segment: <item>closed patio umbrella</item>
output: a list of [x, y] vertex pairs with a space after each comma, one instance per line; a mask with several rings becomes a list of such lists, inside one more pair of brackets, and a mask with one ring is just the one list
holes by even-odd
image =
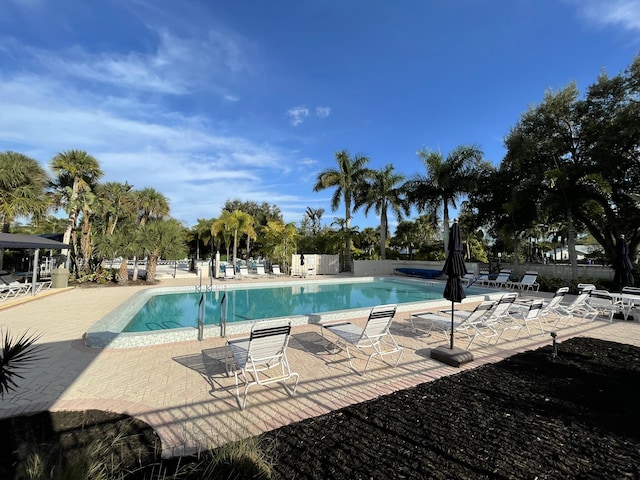
[[620, 235], [616, 245], [616, 253], [614, 282], [620, 286], [620, 289], [625, 286], [634, 285], [634, 278], [632, 272], [633, 267], [629, 258], [628, 244], [625, 239], [624, 235]]
[[431, 351], [431, 357], [453, 366], [458, 366], [463, 363], [473, 360], [473, 356], [467, 351], [454, 347], [454, 322], [455, 302], [460, 303], [466, 296], [461, 279], [467, 272], [462, 253], [462, 240], [459, 225], [456, 219], [450, 229], [449, 236], [447, 257], [442, 271], [448, 276], [444, 291], [443, 297], [451, 301], [451, 320], [450, 343], [449, 348], [439, 347]]

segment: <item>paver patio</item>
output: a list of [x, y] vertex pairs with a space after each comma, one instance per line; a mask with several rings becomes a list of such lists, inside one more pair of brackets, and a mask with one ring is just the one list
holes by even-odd
[[[430, 359], [430, 349], [448, 342], [441, 336], [416, 336], [410, 331], [409, 312], [398, 313], [392, 331], [405, 353], [396, 369], [374, 359], [365, 377], [351, 370], [344, 354], [328, 354], [317, 324], [294, 327], [288, 352], [291, 365], [300, 375], [300, 383], [295, 397], [288, 396], [279, 384], [250, 389], [246, 410], [240, 412], [235, 397], [234, 379], [224, 374], [224, 339], [217, 337], [198, 342], [195, 327], [193, 340], [131, 349], [95, 349], [85, 346], [81, 336], [91, 325], [141, 289], [150, 287], [133, 286], [129, 287], [77, 288], [51, 292], [15, 306], [0, 305], [0, 328], [16, 336], [26, 330], [42, 335], [38, 343], [44, 345], [46, 358], [35, 367], [26, 370], [17, 391], [8, 393], [0, 402], [0, 418], [38, 411], [101, 409], [136, 416], [153, 427], [161, 439], [165, 456], [179, 455], [213, 447], [235, 439], [274, 429], [292, 422], [326, 413], [333, 410], [484, 364], [495, 362], [519, 352], [550, 344], [552, 339], [548, 334], [528, 339], [502, 340], [496, 345], [487, 346], [477, 340], [471, 348], [476, 360], [457, 369]], [[600, 318], [595, 321], [559, 329], [557, 341], [561, 342], [573, 336], [586, 336], [640, 346], [640, 321], [616, 321], [610, 323]], [[197, 285], [195, 277], [162, 280], [161, 285]], [[354, 321], [364, 323], [365, 317]]]

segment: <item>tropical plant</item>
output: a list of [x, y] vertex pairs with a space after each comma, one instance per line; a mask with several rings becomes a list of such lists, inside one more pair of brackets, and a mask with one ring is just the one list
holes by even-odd
[[[138, 213], [138, 226], [142, 229], [150, 219], [160, 219], [169, 215], [170, 209], [168, 200], [163, 194], [151, 187], [146, 187], [141, 190], [134, 192], [134, 197], [135, 207]], [[138, 275], [138, 258], [140, 251], [134, 255], [133, 262], [133, 279], [137, 281]]]
[[8, 232], [10, 223], [18, 216], [32, 217], [35, 222], [44, 217], [51, 205], [50, 199], [45, 193], [50, 181], [47, 174], [37, 161], [25, 155], [10, 151], [0, 153], [0, 220], [2, 232]]
[[482, 160], [482, 151], [476, 146], [461, 145], [455, 148], [445, 158], [441, 152], [430, 150], [424, 148], [417, 152], [425, 167], [427, 173], [414, 175], [405, 185], [409, 200], [421, 211], [426, 210], [434, 212], [440, 207], [443, 212], [443, 236], [445, 251], [448, 244], [449, 216], [449, 207], [457, 208], [457, 202], [465, 195], [475, 190], [478, 171], [484, 167]]
[[359, 198], [357, 198], [356, 209], [361, 205], [365, 205], [365, 216], [373, 206], [375, 213], [380, 216], [380, 259], [386, 260], [386, 251], [388, 227], [388, 211], [391, 210], [399, 222], [403, 215], [409, 215], [409, 204], [406, 198], [403, 186], [398, 184], [404, 180], [404, 176], [394, 172], [394, 168], [392, 164], [385, 165], [385, 167], [371, 173], [371, 178], [368, 184], [368, 188], [363, 190]]
[[[4, 334], [2, 349], [0, 353], [0, 397], [4, 398], [5, 393], [16, 390], [18, 386], [18, 379], [24, 379], [22, 372], [44, 358], [42, 355], [42, 347], [36, 344], [41, 335], [28, 334], [26, 331], [16, 338], [11, 337], [8, 330]], [[0, 337], [3, 333], [0, 329]]]
[[[53, 157], [50, 166], [56, 177], [54, 184], [58, 204], [64, 208], [68, 216], [66, 228], [63, 237], [63, 243], [69, 244], [77, 226], [77, 222], [82, 206], [80, 199], [81, 194], [92, 190], [96, 183], [103, 174], [98, 161], [86, 152], [81, 150], [70, 150], [58, 154]], [[62, 255], [68, 255], [68, 251], [64, 250]], [[75, 241], [72, 245], [75, 254]]]
[[146, 282], [154, 282], [159, 258], [174, 259], [183, 258], [186, 254], [186, 248], [183, 227], [176, 219], [153, 219], [140, 228], [140, 244], [147, 256], [146, 273]]
[[352, 159], [346, 149], [335, 153], [335, 158], [339, 168], [327, 168], [318, 174], [313, 190], [317, 192], [329, 188], [336, 187], [331, 199], [331, 209], [335, 212], [343, 200], [345, 208], [345, 226], [343, 230], [345, 237], [344, 271], [351, 271], [351, 233], [352, 205], [367, 187], [366, 180], [371, 174], [371, 170], [365, 167], [369, 161], [368, 157], [361, 155], [355, 155]]
[[290, 223], [286, 224], [279, 221], [271, 220], [263, 228], [264, 244], [272, 263], [277, 263], [283, 265], [283, 271], [286, 272], [289, 264], [288, 260], [296, 250], [297, 243], [299, 236], [297, 229], [294, 223]]

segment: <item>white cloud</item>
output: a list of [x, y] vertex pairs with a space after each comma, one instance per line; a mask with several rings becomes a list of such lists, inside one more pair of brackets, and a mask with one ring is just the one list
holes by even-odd
[[319, 106], [315, 108], [316, 115], [321, 118], [324, 118], [329, 116], [332, 110], [330, 107], [327, 107]]
[[305, 118], [309, 116], [309, 109], [304, 106], [297, 106], [289, 109], [287, 112], [291, 120], [291, 125], [296, 126], [304, 122]]
[[571, 0], [573, 4], [577, 6], [578, 10], [590, 21], [601, 26], [619, 26], [628, 30], [640, 30], [640, 0], [610, 0], [606, 1], [600, 0]]

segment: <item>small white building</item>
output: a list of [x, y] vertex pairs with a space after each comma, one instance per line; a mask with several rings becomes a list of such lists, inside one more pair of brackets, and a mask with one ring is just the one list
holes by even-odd
[[[558, 247], [553, 250], [549, 250], [545, 252], [545, 256], [552, 261], [555, 259], [557, 261], [569, 261], [569, 254], [568, 247], [566, 246], [564, 247]], [[592, 253], [596, 252], [602, 252], [602, 250], [599, 246], [595, 245], [575, 245], [577, 261], [584, 260], [586, 255], [594, 254]]]

